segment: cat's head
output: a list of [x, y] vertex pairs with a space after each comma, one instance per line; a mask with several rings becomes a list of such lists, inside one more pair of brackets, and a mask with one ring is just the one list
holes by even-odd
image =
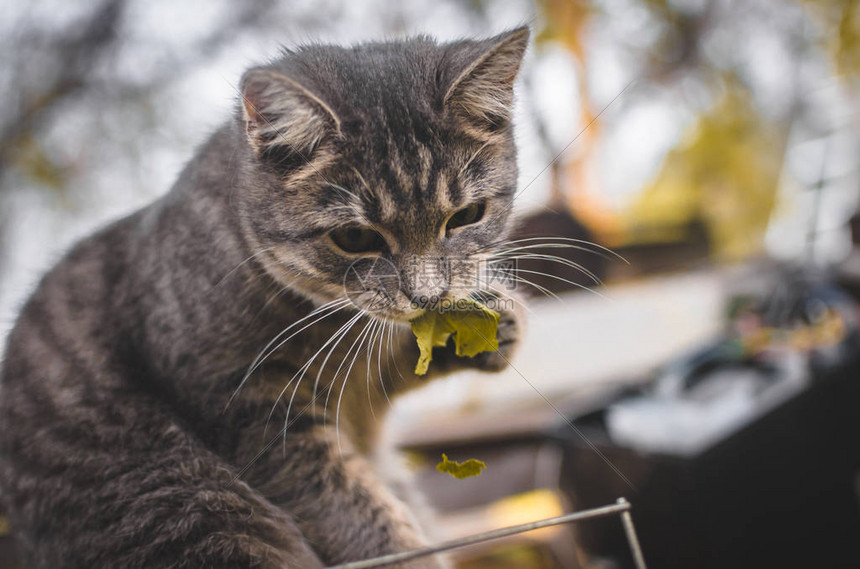
[[517, 175], [516, 159], [511, 124], [514, 81], [528, 42], [528, 29], [520, 28], [486, 40], [470, 40], [439, 44], [428, 38], [358, 45], [351, 48], [315, 45], [290, 51], [271, 64], [249, 70], [242, 79], [240, 123], [247, 145], [243, 171], [244, 187], [237, 204], [245, 233], [266, 269], [281, 283], [321, 302], [346, 296], [376, 316], [403, 321], [418, 314], [428, 301], [465, 297], [478, 287], [484, 260], [506, 235]]

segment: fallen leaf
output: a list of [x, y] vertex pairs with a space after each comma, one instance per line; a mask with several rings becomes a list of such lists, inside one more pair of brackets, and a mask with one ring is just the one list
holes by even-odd
[[443, 453], [441, 462], [436, 465], [436, 469], [440, 472], [449, 474], [458, 479], [462, 479], [474, 476], [480, 475], [483, 469], [487, 468], [485, 463], [476, 459], [469, 459], [461, 463], [449, 460], [446, 454]]

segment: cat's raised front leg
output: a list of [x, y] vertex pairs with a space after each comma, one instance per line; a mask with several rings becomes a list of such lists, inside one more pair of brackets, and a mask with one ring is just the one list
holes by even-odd
[[[248, 481], [272, 502], [281, 505], [296, 522], [310, 544], [327, 565], [351, 562], [426, 546], [427, 542], [414, 517], [408, 509], [378, 477], [368, 459], [353, 449], [345, 434], [338, 440], [333, 425], [327, 428], [320, 426], [302, 433], [288, 434], [284, 447], [277, 445], [266, 458], [259, 459], [259, 468], [249, 473]], [[441, 557], [427, 557], [396, 566], [401, 569], [442, 569], [448, 566]], [[276, 471], [271, 468], [274, 463], [282, 464]]]

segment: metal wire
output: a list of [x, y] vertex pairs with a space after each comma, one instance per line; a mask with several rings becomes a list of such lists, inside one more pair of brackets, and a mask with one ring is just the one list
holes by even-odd
[[370, 559], [333, 566], [326, 569], [373, 569], [407, 561], [459, 548], [542, 528], [581, 521], [620, 513], [635, 565], [637, 569], [647, 569], [630, 513], [631, 505], [625, 498], [619, 498], [616, 504], [568, 514], [561, 516], [524, 524], [498, 529], [435, 545], [398, 553], [390, 554]]
[[[621, 513], [621, 517], [625, 532], [634, 562], [637, 569], [646, 569], [646, 565], [639, 541], [636, 533], [631, 514], [629, 508]], [[618, 500], [619, 504], [624, 503], [630, 505], [623, 497]]]

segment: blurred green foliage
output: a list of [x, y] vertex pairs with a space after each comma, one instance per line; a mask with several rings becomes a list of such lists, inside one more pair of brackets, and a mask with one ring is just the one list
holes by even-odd
[[[607, 1], [540, 0], [538, 4], [544, 26], [536, 36], [538, 49], [551, 43], [563, 46], [573, 56], [579, 88], [580, 125], [589, 125], [577, 142], [577, 154], [563, 166], [566, 176], [556, 176], [556, 192], [565, 195], [570, 210], [611, 246], [685, 241], [689, 228], [703, 225], [716, 260], [736, 260], [760, 253], [768, 224], [775, 208], [791, 124], [803, 110], [799, 93], [785, 95], [791, 102], [782, 116], [764, 115], [749, 80], [749, 68], [741, 72], [744, 62], [734, 57], [715, 58], [707, 56], [708, 35], [725, 23], [718, 20], [731, 15], [719, 1], [711, 0], [693, 4], [663, 0], [631, 0], [626, 9], [638, 10], [647, 22], [642, 28], [651, 31], [645, 50], [637, 43], [632, 57], [642, 69], [636, 83], [667, 90], [692, 81], [713, 103], [692, 110], [697, 114], [675, 147], [666, 152], [655, 177], [645, 184], [627, 207], [609, 206], [593, 176], [585, 175], [601, 137], [590, 81], [595, 71], [588, 43], [589, 33], [602, 17], [611, 18], [618, 5]], [[799, 30], [781, 22], [770, 27], [770, 32], [781, 35], [785, 45], [822, 50], [850, 89], [860, 70], [860, 0], [799, 0], [785, 4], [807, 14], [809, 29]], [[741, 3], [742, 17], [753, 18], [780, 7], [765, 8]], [[807, 89], [811, 86], [795, 85], [795, 89]], [[730, 54], [733, 46], [722, 46]]]
[[776, 202], [777, 187], [784, 144], [780, 129], [762, 117], [753, 104], [749, 93], [734, 76], [727, 76], [724, 95], [714, 107], [701, 115], [675, 148], [668, 153], [655, 180], [643, 189], [628, 213], [632, 239], [662, 242], [683, 237], [685, 228], [692, 222], [701, 221], [707, 228], [715, 255], [721, 260], [733, 260], [759, 252], [765, 230]]

